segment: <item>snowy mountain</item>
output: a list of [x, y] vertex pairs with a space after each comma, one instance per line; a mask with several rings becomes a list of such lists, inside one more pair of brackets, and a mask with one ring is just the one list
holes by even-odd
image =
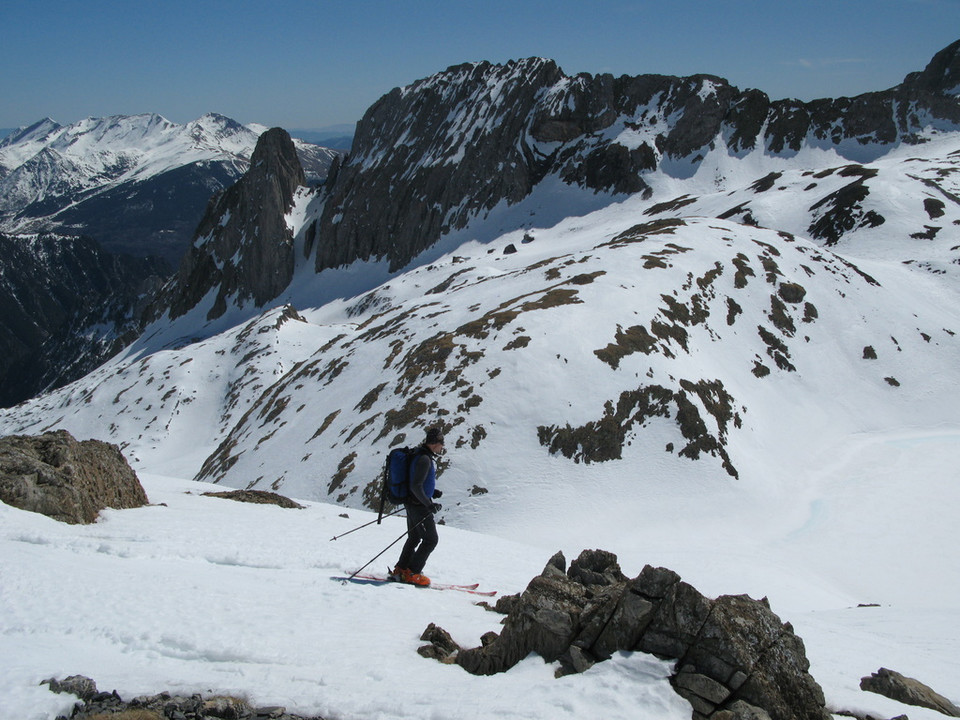
[[[328, 714], [395, 717], [427, 687], [398, 672], [434, 613], [449, 614], [467, 646], [497, 623], [472, 606], [417, 596], [397, 628], [390, 626], [383, 594], [343, 592], [326, 578], [358, 567], [403, 530], [397, 523], [334, 547], [305, 521], [229, 511], [185, 494], [188, 478], [230, 487], [272, 490], [313, 503], [308, 517], [332, 536], [375, 506], [382, 463], [389, 447], [420, 442], [425, 427], [440, 425], [447, 435], [441, 548], [429, 572], [517, 592], [559, 547], [573, 557], [586, 546], [612, 550], [627, 568], [663, 563], [707, 592], [764, 595], [809, 643], [813, 675], [824, 685], [830, 709], [897, 714], [896, 706], [861, 698], [858, 679], [886, 664], [957, 696], [960, 561], [953, 537], [958, 426], [960, 155], [959, 42], [894, 90], [803, 105], [734, 89], [718, 78], [565, 76], [551, 61], [463, 65], [388, 94], [361, 121], [352, 151], [321, 188], [296, 187], [283, 134], [262, 143], [263, 160], [205, 217], [179, 279], [165, 289], [168, 305], [137, 341], [80, 381], [0, 413], [0, 433], [36, 433], [55, 428], [116, 443], [169, 507], [128, 521], [117, 512], [91, 531], [62, 531], [2, 507], [13, 528], [4, 537], [24, 597], [44, 594], [25, 569], [33, 557], [55, 576], [73, 556], [142, 578], [154, 560], [176, 577], [176, 608], [123, 612], [116, 631], [89, 602], [72, 600], [104, 661], [86, 663], [140, 693], [161, 674], [128, 667], [122, 658], [164, 659], [165, 682], [177, 687], [240, 687], [253, 678], [272, 700], [279, 695]], [[463, 717], [462, 696], [476, 699], [475, 717], [590, 717], [578, 694], [585, 689], [605, 707], [604, 717], [689, 717], [689, 707], [669, 705], [663, 668], [635, 654], [592, 669], [581, 684], [561, 684], [532, 657], [499, 685], [483, 684], [432, 665], [425, 678], [461, 691], [435, 700], [435, 717]], [[313, 618], [306, 640], [275, 627], [257, 647], [211, 630], [232, 597], [250, 598], [241, 617], [281, 605], [280, 616]], [[273, 300], [254, 293], [259, 253], [273, 250], [279, 282]], [[330, 646], [358, 648], [345, 663], [379, 690], [344, 677]], [[270, 188], [269, 222], [263, 225], [250, 188]], [[359, 607], [371, 632], [356, 643], [334, 628], [355, 627]], [[203, 600], [215, 576], [237, 582], [212, 603]], [[73, 652], [33, 655], [31, 669], [54, 657], [66, 673]], [[369, 660], [386, 642], [390, 668], [369, 672]], [[39, 672], [16, 669], [16, 693]], [[214, 281], [197, 288], [204, 266]]]
[[[855, 97], [802, 103], [790, 100], [772, 101], [759, 90], [741, 91], [715, 76], [567, 76], [554, 62], [537, 58], [501, 65], [475, 63], [458, 66], [390, 93], [371, 107], [359, 124], [352, 152], [340, 167], [317, 228], [323, 242], [315, 257], [318, 271], [361, 259], [387, 258], [396, 270], [439, 241], [482, 233], [487, 240], [510, 227], [497, 221], [478, 228], [479, 219], [494, 220], [512, 210], [512, 223], [544, 224], [635, 194], [657, 195], [664, 185], [658, 173], [680, 181], [713, 172], [716, 191], [738, 186], [722, 174], [728, 164], [756, 171], [788, 166], [820, 169], [841, 164], [872, 162], [898, 147], [922, 145], [932, 137], [960, 126], [960, 107], [956, 91], [960, 68], [960, 42], [938, 53], [923, 72], [911, 74], [896, 88]], [[562, 205], [555, 202], [560, 192], [566, 196]]]
[[[90, 118], [64, 127], [47, 118], [0, 140], [0, 230], [12, 234], [56, 231], [61, 233], [93, 235], [107, 250], [141, 256], [158, 255], [175, 267], [192, 239], [192, 234], [210, 196], [234, 183], [249, 166], [249, 159], [263, 126], [244, 126], [221, 115], [209, 114], [181, 126], [155, 114]], [[314, 184], [323, 180], [337, 152], [301, 142], [297, 146], [303, 164]]]

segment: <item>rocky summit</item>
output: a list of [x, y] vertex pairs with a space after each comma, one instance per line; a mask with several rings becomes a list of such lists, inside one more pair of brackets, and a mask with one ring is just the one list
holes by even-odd
[[169, 314], [174, 318], [194, 307], [210, 290], [217, 290], [216, 300], [207, 315], [209, 319], [219, 317], [226, 309], [226, 298], [231, 297], [240, 302], [250, 299], [260, 307], [286, 288], [293, 276], [294, 264], [293, 234], [284, 217], [292, 208], [294, 191], [305, 184], [305, 176], [289, 133], [278, 127], [261, 134], [251, 158], [251, 168], [240, 181], [213, 199], [197, 230], [195, 242], [182, 261], [172, 287], [167, 291], [172, 297]]
[[960, 122], [956, 90], [960, 42], [937, 53], [924, 71], [910, 74], [895, 88], [854, 97], [813, 101], [773, 100], [759, 90], [741, 90], [712, 75], [677, 77], [657, 75], [621, 76], [580, 74], [568, 77], [553, 61], [536, 58], [499, 65], [484, 62], [460, 65], [389, 93], [372, 106], [360, 121], [352, 152], [328, 181], [328, 198], [317, 231], [316, 270], [347, 264], [357, 259], [386, 258], [398, 269], [449, 232], [461, 229], [500, 206], [516, 205], [549, 179], [584, 191], [621, 196], [653, 192], [650, 176], [656, 169], [679, 176], [692, 176], [709, 152], [722, 148], [735, 157], [755, 152], [788, 158], [807, 148], [831, 149], [855, 162], [875, 157], [896, 146], [923, 143], [923, 131], [931, 122], [956, 127]]

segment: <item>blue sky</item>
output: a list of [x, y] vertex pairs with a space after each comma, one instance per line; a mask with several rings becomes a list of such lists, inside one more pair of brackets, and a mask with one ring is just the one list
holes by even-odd
[[923, 68], [934, 53], [960, 38], [960, 0], [582, 0], [495, 0], [468, 2], [453, 0], [4, 0], [0, 6], [0, 127], [21, 127], [47, 116], [65, 125], [90, 116], [155, 112], [181, 124], [213, 110], [240, 121], [302, 129], [355, 122], [378, 97], [392, 89], [464, 61], [499, 61], [534, 56], [554, 58], [567, 73], [719, 75], [740, 88], [756, 87], [775, 99], [831, 97], [884, 89], [900, 83], [906, 73]]

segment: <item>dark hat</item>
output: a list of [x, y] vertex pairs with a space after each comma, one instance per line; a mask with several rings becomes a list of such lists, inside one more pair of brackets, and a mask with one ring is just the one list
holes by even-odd
[[444, 444], [444, 436], [439, 428], [429, 428], [426, 432], [425, 444]]

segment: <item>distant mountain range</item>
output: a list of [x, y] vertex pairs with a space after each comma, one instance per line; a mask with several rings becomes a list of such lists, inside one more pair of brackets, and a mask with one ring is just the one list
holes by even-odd
[[318, 129], [290, 129], [289, 133], [294, 140], [300, 140], [333, 149], [349, 151], [351, 148], [355, 130], [355, 124], [340, 124]]
[[[7, 406], [81, 377], [138, 335], [150, 297], [179, 264], [212, 196], [230, 187], [248, 170], [257, 138], [268, 129], [259, 125], [244, 126], [220, 115], [209, 114], [185, 125], [174, 124], [155, 114], [90, 119], [64, 127], [48, 119], [14, 131], [0, 142], [0, 280], [0, 405]], [[301, 181], [308, 186], [322, 183], [338, 151], [296, 140], [295, 151], [304, 170]]]
[[[211, 195], [231, 185], [246, 171], [258, 136], [268, 128], [255, 125], [245, 126], [221, 115], [209, 114], [184, 125], [173, 124], [157, 114], [89, 119], [64, 127], [48, 118], [13, 132], [0, 142], [0, 232], [15, 234], [46, 232], [92, 235], [107, 251], [142, 257], [158, 256], [174, 268], [189, 245], [196, 226]], [[298, 140], [298, 152], [310, 183], [317, 184], [324, 180], [337, 151]]]

